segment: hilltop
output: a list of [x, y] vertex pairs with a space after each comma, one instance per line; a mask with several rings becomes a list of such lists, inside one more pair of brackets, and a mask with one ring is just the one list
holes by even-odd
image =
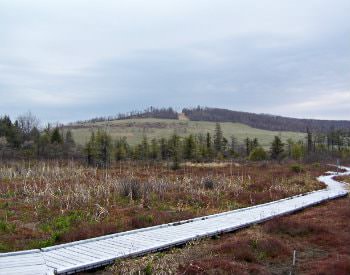
[[280, 135], [284, 141], [290, 138], [294, 140], [304, 140], [307, 129], [319, 132], [324, 132], [334, 129], [350, 129], [350, 121], [303, 119], [292, 118], [265, 114], [259, 114], [216, 108], [203, 107], [191, 108], [184, 108], [182, 112], [178, 112], [171, 108], [158, 108], [151, 107], [141, 112], [136, 111], [111, 117], [101, 117], [69, 124], [64, 129], [71, 129], [75, 140], [80, 144], [84, 144], [88, 139], [91, 132], [99, 128], [107, 129], [113, 138], [126, 137], [131, 144], [135, 144], [141, 141], [142, 137], [145, 135], [150, 138], [168, 137], [175, 132], [181, 136], [210, 132], [214, 132], [215, 125], [216, 121], [221, 123], [226, 138], [230, 138], [233, 134], [240, 143], [247, 137], [253, 138], [257, 137], [263, 146], [268, 146], [275, 135]]

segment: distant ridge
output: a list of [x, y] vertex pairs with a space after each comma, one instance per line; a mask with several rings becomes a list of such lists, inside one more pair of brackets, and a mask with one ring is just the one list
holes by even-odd
[[86, 121], [79, 121], [70, 125], [73, 125], [85, 123], [92, 123], [106, 121], [142, 118], [149, 118], [197, 121], [222, 122], [229, 122], [245, 124], [254, 128], [273, 131], [288, 131], [305, 133], [309, 129], [312, 131], [325, 132], [332, 130], [341, 130], [350, 131], [350, 121], [344, 120], [329, 120], [307, 119], [302, 119], [265, 114], [259, 114], [247, 112], [229, 110], [227, 109], [205, 107], [185, 108], [180, 113], [170, 107], [168, 108], [160, 108], [150, 107], [142, 111], [134, 111], [124, 114], [120, 114], [116, 116], [94, 118]]
[[324, 132], [332, 129], [337, 130], [345, 130], [350, 131], [350, 121], [342, 120], [328, 120], [306, 119], [301, 119], [265, 114], [258, 114], [246, 112], [236, 111], [226, 109], [203, 107], [199, 107], [195, 108], [184, 108], [182, 112], [192, 121], [201, 121], [224, 122], [232, 122], [245, 124], [255, 128], [276, 131], [286, 131], [305, 132], [309, 128], [310, 130]]

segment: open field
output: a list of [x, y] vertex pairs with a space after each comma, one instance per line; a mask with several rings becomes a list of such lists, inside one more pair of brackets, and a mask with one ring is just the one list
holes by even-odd
[[[134, 119], [118, 120], [106, 122], [86, 123], [72, 126], [68, 126], [72, 131], [75, 141], [80, 144], [85, 144], [91, 135], [91, 131], [96, 130], [99, 128], [106, 129], [113, 138], [123, 137], [125, 136], [130, 144], [134, 144], [139, 143], [144, 135], [151, 139], [154, 138], [169, 137], [175, 132], [182, 137], [191, 134], [196, 134], [209, 132], [213, 135], [215, 128], [215, 122], [202, 122], [178, 120], [144, 118], [146, 119]], [[261, 145], [265, 147], [269, 146], [275, 136], [279, 134], [284, 141], [290, 138], [296, 141], [305, 139], [305, 134], [294, 132], [284, 132], [270, 131], [258, 129], [242, 124], [225, 122], [221, 124], [224, 135], [228, 140], [233, 134], [241, 144], [245, 138], [258, 138]]]
[[304, 165], [302, 172], [296, 172], [289, 163], [283, 165], [271, 163], [225, 165], [199, 166], [186, 166], [176, 171], [170, 170], [166, 165], [126, 162], [108, 170], [89, 168], [73, 163], [24, 163], [18, 162], [0, 165], [0, 248], [1, 252], [42, 247], [122, 231], [175, 221], [234, 209], [262, 203], [321, 188], [321, 184], [314, 178], [330, 168], [322, 165]]
[[216, 238], [197, 241], [180, 248], [174, 248], [169, 251], [152, 254], [139, 258], [120, 261], [103, 271], [96, 271], [95, 275], [140, 274], [232, 274], [241, 275], [290, 274], [292, 262], [293, 250], [296, 250], [296, 263], [295, 274], [330, 275], [345, 275], [350, 274], [350, 249], [349, 245], [350, 231], [350, 198], [345, 198], [326, 203], [290, 216], [272, 220], [262, 225], [259, 225], [233, 233], [222, 235]]

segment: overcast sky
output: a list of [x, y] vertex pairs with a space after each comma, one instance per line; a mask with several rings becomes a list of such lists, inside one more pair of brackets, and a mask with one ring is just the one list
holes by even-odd
[[198, 105], [291, 116], [350, 120], [350, 0], [147, 0], [100, 0], [96, 1], [76, 0], [0, 0], [0, 114], [8, 114], [14, 117], [30, 110], [44, 122], [53, 121], [65, 122], [145, 108], [151, 105], [179, 108]]

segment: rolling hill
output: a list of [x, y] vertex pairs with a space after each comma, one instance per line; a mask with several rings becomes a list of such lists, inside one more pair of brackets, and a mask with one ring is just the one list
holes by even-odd
[[[150, 139], [154, 138], [167, 137], [176, 132], [178, 135], [183, 136], [190, 134], [204, 133], [209, 132], [213, 134], [214, 132], [216, 122], [198, 121], [191, 121], [182, 115], [179, 120], [171, 119], [147, 118], [133, 118], [118, 120], [91, 122], [73, 124], [65, 127], [65, 129], [71, 129], [74, 138], [78, 144], [85, 144], [89, 138], [92, 131], [99, 129], [106, 129], [113, 138], [123, 137], [125, 136], [130, 144], [135, 144], [141, 141], [142, 138], [145, 134]], [[229, 139], [233, 135], [237, 138], [238, 142], [242, 142], [247, 137], [254, 138], [258, 138], [262, 146], [269, 146], [272, 140], [275, 135], [280, 135], [284, 141], [289, 138], [296, 140], [305, 139], [305, 134], [296, 132], [284, 131], [272, 131], [254, 128], [240, 123], [224, 122], [221, 124], [225, 137]]]

